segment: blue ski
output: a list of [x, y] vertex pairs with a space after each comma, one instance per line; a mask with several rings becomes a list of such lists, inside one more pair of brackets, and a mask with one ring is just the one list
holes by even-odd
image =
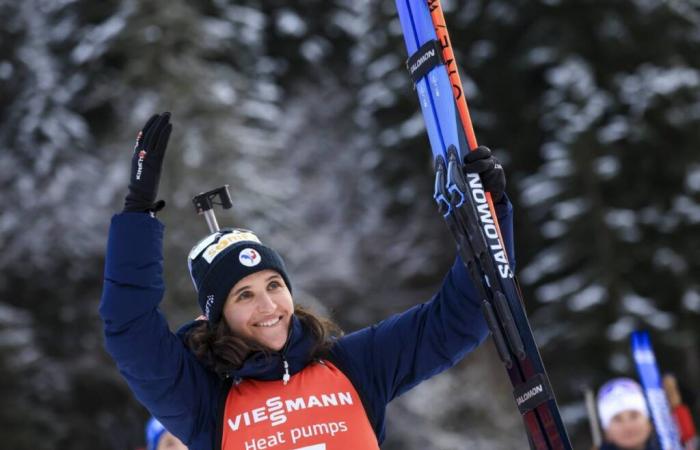
[[682, 450], [680, 437], [664, 390], [661, 381], [661, 377], [648, 333], [639, 331], [632, 333], [631, 342], [633, 357], [645, 394], [660, 445], [662, 450]]
[[409, 56], [407, 66], [415, 85], [434, 157], [436, 174], [435, 199], [453, 237], [467, 269], [482, 297], [482, 309], [488, 322], [497, 351], [508, 372], [517, 406], [522, 415], [531, 447], [538, 450], [572, 449], [523, 306], [522, 296], [509, 264], [496, 219], [478, 175], [469, 174], [465, 177], [460, 169], [463, 156], [470, 150], [468, 132], [460, 119], [459, 105], [456, 100], [463, 92], [462, 86], [450, 79], [450, 71], [443, 58], [443, 50], [450, 45], [446, 38], [446, 27], [440, 23], [443, 38], [439, 39], [431, 12], [440, 5], [438, 0], [397, 0], [397, 7]]

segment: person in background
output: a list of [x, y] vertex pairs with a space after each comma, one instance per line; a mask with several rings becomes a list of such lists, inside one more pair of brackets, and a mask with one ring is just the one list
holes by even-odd
[[153, 417], [151, 417], [147, 423], [145, 431], [146, 439], [146, 450], [187, 450], [187, 447], [176, 437], [166, 430], [160, 422]]
[[686, 450], [695, 450], [700, 448], [700, 439], [698, 438], [697, 431], [690, 409], [684, 402], [675, 376], [671, 374], [664, 374], [663, 381], [664, 390], [669, 401], [670, 406], [677, 425], [682, 444]]
[[653, 429], [644, 395], [641, 386], [635, 381], [629, 378], [615, 378], [605, 383], [599, 390], [597, 398], [597, 407], [601, 425], [604, 433], [605, 441], [599, 450], [657, 450], [656, 441], [653, 437]]

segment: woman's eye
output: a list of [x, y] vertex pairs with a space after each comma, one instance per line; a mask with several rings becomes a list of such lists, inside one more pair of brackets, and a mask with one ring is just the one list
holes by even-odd
[[270, 289], [274, 289], [278, 288], [282, 286], [280, 282], [276, 281], [271, 281], [268, 286]]
[[245, 291], [240, 294], [239, 295], [237, 299], [239, 301], [246, 300], [252, 298], [252, 292], [248, 291]]

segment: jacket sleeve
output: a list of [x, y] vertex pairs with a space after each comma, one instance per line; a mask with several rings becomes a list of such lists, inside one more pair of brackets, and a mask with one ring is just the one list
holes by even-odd
[[[383, 423], [386, 405], [393, 399], [421, 382], [451, 367], [485, 340], [488, 334], [488, 328], [480, 308], [480, 300], [459, 256], [446, 276], [439, 290], [430, 301], [393, 316], [375, 325], [345, 336], [338, 341], [333, 351], [333, 357], [359, 390], [380, 442], [384, 439]], [[512, 208], [506, 196], [496, 207], [496, 209], [511, 264], [514, 264], [512, 238]]]
[[213, 433], [216, 419], [216, 404], [218, 381], [215, 375], [201, 365], [178, 337], [171, 332], [165, 319], [157, 308], [164, 294], [162, 244], [164, 225], [147, 213], [123, 213], [114, 216], [111, 223], [106, 258], [104, 285], [99, 312], [103, 320], [106, 347], [138, 400], [170, 431], [185, 443], [202, 442], [203, 433]]

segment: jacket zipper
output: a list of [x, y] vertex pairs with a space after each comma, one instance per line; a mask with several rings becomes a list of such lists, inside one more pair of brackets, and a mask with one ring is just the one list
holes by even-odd
[[287, 341], [285, 345], [280, 353], [282, 360], [284, 372], [282, 378], [283, 383], [286, 387], [291, 377], [289, 370], [289, 364], [286, 358], [287, 352], [292, 339], [292, 335], [294, 331], [294, 327], [291, 325]]

